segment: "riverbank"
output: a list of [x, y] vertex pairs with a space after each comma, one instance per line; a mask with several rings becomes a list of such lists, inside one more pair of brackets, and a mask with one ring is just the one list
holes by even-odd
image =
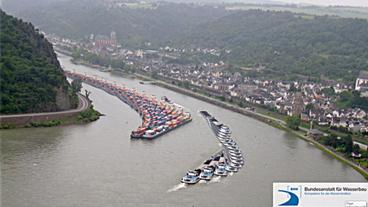
[[0, 115], [0, 129], [7, 129], [37, 127], [47, 127], [62, 126], [76, 124], [82, 124], [91, 122], [97, 120], [102, 114], [95, 110], [90, 102], [87, 98], [82, 95], [78, 95], [79, 99], [79, 103], [78, 108], [64, 111], [53, 112], [37, 113], [22, 114], [6, 115]]
[[[89, 67], [100, 70], [101, 71], [105, 71], [109, 69], [106, 67], [92, 64], [80, 59], [76, 60], [73, 58], [71, 61], [73, 64], [80, 65], [88, 66]], [[111, 71], [106, 71], [109, 72]]]
[[136, 74], [136, 76], [143, 79], [152, 81], [152, 84], [172, 90], [176, 92], [196, 98], [207, 102], [227, 109], [256, 119], [279, 129], [287, 131], [308, 142], [313, 144], [316, 147], [331, 156], [344, 163], [349, 165], [357, 171], [362, 175], [368, 180], [368, 169], [363, 168], [347, 158], [343, 156], [343, 155], [333, 151], [327, 147], [312, 139], [307, 136], [305, 132], [293, 130], [286, 126], [285, 121], [272, 117], [261, 114], [253, 111], [238, 107], [222, 101], [200, 94], [193, 92], [193, 91], [178, 87], [174, 85], [161, 81], [153, 80], [152, 78], [145, 76], [141, 74]]
[[[287, 131], [308, 142], [314, 145], [319, 149], [343, 163], [344, 163], [350, 166], [358, 172], [368, 181], [368, 169], [362, 167], [352, 161], [348, 158], [343, 155], [333, 151], [327, 147], [312, 139], [306, 136], [307, 129], [304, 129], [304, 132], [290, 129], [286, 124], [284, 120], [258, 113], [226, 102], [198, 93], [192, 91], [184, 88], [181, 88], [177, 86], [160, 80], [156, 80], [148, 76], [138, 73], [134, 73], [135, 77], [145, 81], [150, 81], [151, 84], [159, 86], [182, 94], [187, 95], [192, 97], [218, 106], [232, 111], [244, 115], [254, 118], [267, 124], [282, 130]], [[79, 63], [83, 65], [90, 66], [89, 64]]]

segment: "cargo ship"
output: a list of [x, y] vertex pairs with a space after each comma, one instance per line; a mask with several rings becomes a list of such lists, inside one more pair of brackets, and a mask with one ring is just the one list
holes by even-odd
[[66, 76], [72, 79], [78, 79], [85, 83], [97, 88], [101, 89], [110, 94], [117, 97], [136, 111], [142, 117], [142, 124], [135, 130], [131, 131], [131, 138], [152, 139], [156, 138], [170, 131], [190, 122], [192, 118], [190, 113], [184, 111], [184, 108], [174, 103], [166, 97], [164, 97], [160, 100], [153, 96], [149, 96], [145, 94], [118, 84], [109, 82], [103, 79], [98, 78], [68, 71], [64, 71]]

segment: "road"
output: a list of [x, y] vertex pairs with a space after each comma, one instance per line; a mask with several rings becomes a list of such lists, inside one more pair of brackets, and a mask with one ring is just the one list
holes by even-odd
[[79, 102], [78, 107], [75, 109], [68, 110], [55, 112], [51, 112], [35, 113], [18, 114], [8, 115], [0, 115], [0, 119], [7, 118], [13, 118], [30, 117], [45, 116], [49, 115], [62, 114], [72, 113], [79, 112], [86, 110], [89, 106], [90, 104], [88, 100], [83, 96], [79, 94], [78, 93]]

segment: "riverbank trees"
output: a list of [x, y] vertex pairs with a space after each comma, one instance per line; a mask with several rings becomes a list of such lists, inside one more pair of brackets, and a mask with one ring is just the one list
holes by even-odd
[[301, 123], [301, 120], [299, 116], [287, 116], [285, 121], [286, 121], [287, 126], [292, 129], [297, 130], [298, 130]]

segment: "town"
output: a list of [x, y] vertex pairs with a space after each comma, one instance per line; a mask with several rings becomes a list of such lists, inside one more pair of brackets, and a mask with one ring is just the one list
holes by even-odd
[[[118, 42], [116, 33], [112, 31], [110, 36], [96, 35], [92, 34], [85, 40], [79, 42], [53, 35], [46, 35], [56, 48], [66, 51], [78, 51], [77, 55], [82, 59], [90, 54], [105, 58], [104, 64], [92, 59], [87, 60], [91, 65], [111, 67], [111, 62], [123, 62], [125, 68], [133, 69], [135, 73], [146, 75], [198, 92], [226, 101], [254, 110], [258, 107], [266, 109], [274, 114], [299, 117], [307, 129], [311, 123], [322, 128], [328, 128], [336, 131], [345, 132], [361, 136], [364, 143], [368, 142], [364, 136], [368, 135], [367, 103], [350, 107], [344, 107], [344, 103], [339, 102], [341, 94], [363, 97], [368, 97], [368, 72], [362, 70], [356, 80], [355, 84], [332, 80], [325, 80], [315, 81], [306, 79], [294, 80], [276, 80], [247, 76], [247, 71], [255, 72], [264, 70], [265, 66], [259, 65], [249, 68], [237, 68], [222, 61], [221, 57], [232, 51], [213, 48], [176, 48], [168, 46], [155, 49], [139, 49], [132, 50], [123, 48]], [[185, 57], [192, 57], [200, 56], [209, 61], [186, 61]], [[150, 48], [150, 42], [145, 42], [146, 48]], [[364, 149], [367, 145], [361, 145]]]

